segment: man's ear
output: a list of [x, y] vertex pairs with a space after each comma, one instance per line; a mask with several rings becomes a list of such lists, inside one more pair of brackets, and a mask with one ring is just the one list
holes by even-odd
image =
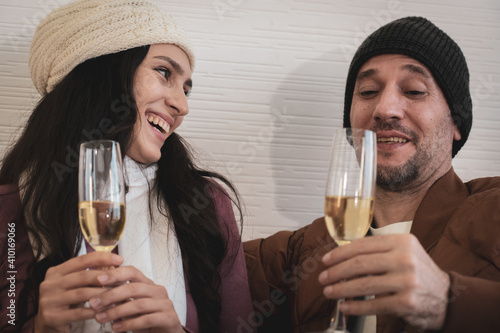
[[461, 134], [456, 124], [454, 122], [454, 131], [453, 136], [454, 140], [459, 141], [461, 138]]

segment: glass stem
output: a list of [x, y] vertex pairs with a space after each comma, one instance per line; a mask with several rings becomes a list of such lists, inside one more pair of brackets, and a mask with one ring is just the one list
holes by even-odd
[[346, 321], [345, 315], [340, 311], [340, 304], [345, 300], [343, 299], [338, 299], [337, 302], [336, 308], [334, 314], [334, 316], [332, 317], [330, 326], [336, 331], [343, 332], [347, 332]]
[[[112, 322], [104, 322], [106, 323], [101, 323], [100, 326], [98, 333], [114, 333], [114, 331], [112, 329]], [[103, 266], [102, 265], [101, 270], [106, 271], [110, 269], [112, 267], [107, 266]], [[110, 288], [106, 286], [102, 286], [103, 289], [108, 289]]]
[[[332, 317], [331, 319], [329, 331], [349, 333], [347, 329], [347, 324], [345, 316], [341, 310], [340, 311], [340, 307], [341, 303], [345, 301], [345, 298], [341, 298], [337, 300], [336, 306]], [[341, 281], [345, 283], [346, 280]]]

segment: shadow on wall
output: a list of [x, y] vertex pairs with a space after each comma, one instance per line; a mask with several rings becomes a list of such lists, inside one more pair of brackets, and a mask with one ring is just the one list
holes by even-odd
[[323, 216], [324, 192], [333, 129], [342, 127], [343, 103], [345, 75], [348, 66], [342, 55], [329, 52], [298, 67], [280, 84], [270, 103], [270, 107], [273, 118], [273, 128], [270, 151], [270, 155], [274, 185], [275, 208], [276, 212], [300, 227], [308, 224], [316, 218]]

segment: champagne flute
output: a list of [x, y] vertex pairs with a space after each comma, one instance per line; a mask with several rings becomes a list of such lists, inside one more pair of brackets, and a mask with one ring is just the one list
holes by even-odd
[[[117, 244], [123, 232], [126, 218], [125, 201], [125, 188], [120, 147], [117, 142], [109, 140], [96, 140], [82, 143], [80, 147], [79, 170], [79, 220], [82, 233], [89, 244], [97, 251], [111, 252]], [[100, 332], [112, 332], [110, 323], [100, 325]], [[103, 271], [109, 268], [102, 267]]]
[[[325, 197], [325, 223], [330, 235], [340, 247], [354, 240], [365, 236], [369, 228], [373, 215], [376, 174], [376, 134], [369, 130], [350, 128], [335, 131], [333, 141]], [[332, 317], [330, 327], [326, 332], [347, 332], [345, 318], [340, 309], [340, 304], [344, 299], [339, 299]]]

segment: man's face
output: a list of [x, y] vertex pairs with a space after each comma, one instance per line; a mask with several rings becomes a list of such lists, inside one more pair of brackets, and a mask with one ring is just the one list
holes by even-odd
[[460, 140], [460, 133], [451, 118], [450, 111], [443, 93], [426, 67], [415, 59], [402, 55], [379, 55], [372, 58], [363, 65], [358, 73], [354, 90], [350, 118], [352, 127], [370, 129], [378, 134], [377, 181], [379, 188], [393, 192], [410, 191], [429, 181], [433, 182], [451, 168], [452, 140]]

